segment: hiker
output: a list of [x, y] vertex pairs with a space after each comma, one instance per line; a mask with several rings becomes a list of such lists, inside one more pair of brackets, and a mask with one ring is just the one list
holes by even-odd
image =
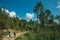
[[11, 36], [11, 32], [8, 33], [9, 39]]
[[14, 37], [16, 37], [16, 33], [14, 31]]

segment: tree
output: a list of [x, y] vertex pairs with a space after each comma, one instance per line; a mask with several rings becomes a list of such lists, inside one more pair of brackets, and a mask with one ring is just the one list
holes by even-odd
[[39, 18], [40, 21], [42, 25], [44, 21], [43, 17], [44, 19], [44, 8], [42, 2], [38, 2], [34, 8], [34, 12], [37, 14], [37, 23]]
[[45, 16], [44, 20], [45, 18], [44, 22], [45, 20], [46, 27], [48, 27], [49, 21], [48, 22], [50, 15], [51, 17], [51, 11], [48, 9], [45, 10], [45, 15], [43, 16]]
[[44, 10], [42, 2], [38, 2], [34, 8], [34, 11], [37, 15], [37, 23], [36, 30], [37, 36], [36, 36], [38, 40], [38, 29], [39, 31], [38, 22], [38, 18], [41, 22], [42, 25], [44, 21], [43, 18], [44, 20]]
[[59, 21], [59, 26], [60, 24], [60, 15], [57, 15], [55, 18]]
[[60, 15], [58, 15], [54, 18], [56, 18], [58, 22], [58, 30], [60, 30]]
[[6, 29], [8, 26], [7, 27], [8, 23], [8, 16], [9, 14], [5, 12], [5, 7], [4, 9], [3, 7], [4, 10], [2, 10], [2, 8], [0, 10], [0, 20], [3, 25], [5, 25], [2, 27]]

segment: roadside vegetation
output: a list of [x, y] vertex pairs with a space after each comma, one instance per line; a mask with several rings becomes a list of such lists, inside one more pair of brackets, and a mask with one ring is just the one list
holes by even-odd
[[[45, 10], [42, 2], [38, 2], [35, 6], [34, 8], [34, 12], [35, 12], [37, 16], [37, 20], [35, 21], [32, 20], [32, 19], [28, 22], [27, 20], [23, 19], [19, 19], [17, 15], [13, 17], [11, 17], [10, 18], [9, 13], [5, 12], [5, 10], [7, 8], [3, 8], [4, 10], [3, 11], [1, 10], [2, 8], [0, 8], [0, 29], [2, 30], [6, 29], [5, 30], [9, 29], [18, 30], [22, 32], [23, 31], [28, 31], [30, 32], [16, 38], [15, 40], [60, 40], [60, 15], [54, 16], [51, 11], [52, 10], [46, 9]], [[0, 34], [0, 40], [2, 40], [3, 36], [8, 34], [8, 30], [7, 32], [1, 31]], [[57, 21], [58, 22], [55, 21], [56, 19]], [[39, 18], [39, 22], [38, 20]]]

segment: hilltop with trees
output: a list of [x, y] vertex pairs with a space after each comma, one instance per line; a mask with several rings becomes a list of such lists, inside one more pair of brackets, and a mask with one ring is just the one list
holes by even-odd
[[[19, 19], [19, 17], [17, 15], [12, 17], [9, 16], [9, 13], [6, 12], [5, 10], [6, 8], [3, 8], [3, 11], [2, 11], [2, 8], [0, 8], [0, 30], [4, 30], [5, 29], [5, 30], [12, 29], [12, 30], [19, 30], [19, 31], [24, 31], [25, 30], [25, 31], [29, 31], [29, 33], [25, 34], [22, 36], [17, 37], [16, 40], [20, 40], [21, 39], [21, 40], [60, 40], [60, 15], [54, 16], [52, 13], [51, 10], [48, 9], [44, 9], [43, 3], [42, 2], [38, 2], [35, 6], [34, 8], [34, 11], [37, 16], [37, 20], [36, 21], [30, 20], [30, 21], [27, 21], [26, 19]], [[1, 31], [0, 36], [2, 38], [3, 34], [5, 35], [4, 32]], [[40, 22], [39, 24], [38, 22]], [[58, 20], [56, 21], [56, 20]], [[2, 33], [4, 33], [2, 34]], [[38, 20], [39, 19], [39, 20]], [[2, 39], [1, 39], [2, 40]]]

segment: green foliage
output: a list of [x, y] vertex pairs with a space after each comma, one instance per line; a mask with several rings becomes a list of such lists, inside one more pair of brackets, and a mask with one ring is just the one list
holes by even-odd
[[[1, 7], [0, 12], [0, 27], [3, 29], [8, 29], [9, 28], [18, 30], [19, 28], [19, 21], [20, 21], [18, 17], [17, 16], [15, 17], [10, 17], [8, 12], [7, 14], [5, 10], [3, 10], [3, 13], [1, 9], [2, 9]], [[5, 8], [4, 7], [4, 9], [5, 9]]]
[[[36, 35], [36, 32], [34, 32], [30, 31], [30, 32], [23, 35], [16, 38], [15, 40], [60, 40], [60, 33], [58, 31], [54, 31], [50, 29], [43, 29], [41, 27]], [[36, 38], [36, 36], [37, 36], [37, 37]]]
[[34, 32], [30, 32], [28, 33], [27, 33], [23, 35], [16, 38], [15, 40], [35, 40], [35, 34], [32, 33]]
[[0, 31], [0, 40], [2, 40], [3, 36], [8, 34], [8, 32]]
[[[12, 29], [23, 31], [27, 30], [25, 31], [31, 31], [28, 33], [23, 35], [16, 38], [15, 40], [60, 40], [60, 15], [56, 16], [56, 19], [54, 15], [52, 15], [51, 11], [48, 9], [45, 10], [43, 5], [42, 2], [39, 2], [35, 5], [34, 10], [34, 11], [37, 15], [37, 21], [30, 20], [28, 23], [25, 19], [20, 19], [16, 16], [17, 17], [10, 17], [9, 14], [4, 11], [3, 10], [3, 14], [0, 8], [0, 29], [9, 29], [7, 28]], [[8, 34], [10, 32], [2, 32], [4, 31], [0, 32], [0, 40], [2, 40], [2, 38], [3, 36]], [[59, 23], [55, 22], [54, 21], [55, 18]], [[40, 22], [39, 24], [37, 23]], [[39, 18], [39, 22], [38, 20]]]
[[0, 34], [0, 40], [2, 40], [3, 35], [2, 34], [1, 32]]
[[37, 35], [38, 35], [38, 38], [36, 39], [43, 40], [60, 40], [60, 34], [57, 30], [55, 31], [54, 31], [50, 29], [40, 29]]

